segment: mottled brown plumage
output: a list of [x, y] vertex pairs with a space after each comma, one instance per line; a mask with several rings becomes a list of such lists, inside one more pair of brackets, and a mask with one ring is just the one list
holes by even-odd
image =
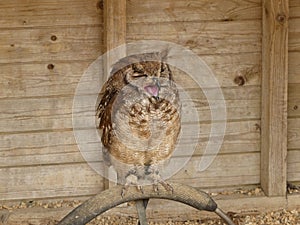
[[100, 119], [99, 128], [101, 130], [102, 142], [105, 148], [103, 151], [104, 159], [108, 164], [113, 166], [117, 172], [119, 183], [125, 184], [125, 189], [130, 185], [134, 185], [141, 186], [149, 181], [156, 185], [160, 183], [166, 188], [170, 189], [166, 182], [161, 179], [160, 171], [163, 165], [167, 162], [175, 148], [176, 143], [180, 130], [180, 104], [177, 87], [174, 83], [171, 71], [168, 65], [162, 61], [163, 57], [167, 57], [161, 53], [148, 53], [139, 55], [125, 57], [114, 65], [109, 79], [104, 85], [100, 94], [101, 99], [97, 111], [98, 115]]

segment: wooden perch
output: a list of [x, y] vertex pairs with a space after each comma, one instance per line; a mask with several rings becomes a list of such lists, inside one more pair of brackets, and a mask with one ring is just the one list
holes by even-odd
[[218, 208], [216, 203], [214, 201], [209, 195], [204, 192], [196, 190], [196, 189], [189, 186], [176, 183], [170, 183], [174, 190], [173, 193], [167, 191], [163, 188], [160, 188], [158, 192], [154, 191], [151, 185], [143, 187], [143, 194], [134, 187], [129, 188], [124, 198], [121, 198], [122, 186], [116, 186], [106, 190], [95, 196], [89, 199], [79, 206], [72, 211], [57, 224], [59, 225], [83, 225], [87, 223], [99, 215], [110, 209], [127, 202], [153, 198], [167, 199], [183, 203], [199, 210], [202, 210], [214, 212], [219, 215], [222, 219], [230, 225], [234, 225], [230, 218]]

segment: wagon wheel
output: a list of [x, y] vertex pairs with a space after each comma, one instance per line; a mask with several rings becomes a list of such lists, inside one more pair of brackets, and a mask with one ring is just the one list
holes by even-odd
[[147, 224], [144, 210], [146, 207], [145, 203], [151, 198], [167, 199], [183, 203], [199, 210], [214, 212], [218, 215], [229, 225], [234, 225], [233, 221], [221, 210], [210, 196], [204, 192], [196, 190], [196, 189], [186, 185], [175, 183], [169, 183], [173, 188], [173, 193], [167, 191], [163, 188], [159, 188], [158, 192], [153, 191], [153, 187], [151, 185], [143, 187], [143, 193], [133, 187], [129, 189], [124, 197], [121, 197], [122, 186], [116, 186], [106, 190], [95, 196], [89, 199], [73, 210], [58, 223], [58, 225], [84, 225], [99, 215], [110, 209], [127, 202], [136, 201], [137, 203], [137, 207], [141, 224]]

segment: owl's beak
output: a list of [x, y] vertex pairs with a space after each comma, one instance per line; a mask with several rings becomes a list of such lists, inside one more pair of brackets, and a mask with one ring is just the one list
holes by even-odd
[[149, 85], [145, 87], [144, 88], [146, 92], [156, 99], [159, 99], [160, 84], [158, 79], [157, 78], [153, 78], [154, 84]]

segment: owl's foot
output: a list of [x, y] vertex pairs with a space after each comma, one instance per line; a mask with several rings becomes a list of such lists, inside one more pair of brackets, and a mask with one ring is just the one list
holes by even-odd
[[122, 189], [121, 195], [123, 199], [124, 196], [125, 198], [126, 193], [128, 190], [129, 186], [134, 186], [138, 189], [137, 190], [143, 193], [143, 189], [141, 185], [138, 184], [138, 177], [134, 174], [129, 174], [126, 178], [126, 182]]
[[158, 192], [158, 184], [161, 184], [163, 186], [166, 191], [173, 193], [174, 190], [173, 187], [164, 180], [163, 180], [159, 174], [160, 173], [154, 173], [156, 174], [152, 174], [152, 176], [151, 176], [153, 180], [153, 188], [155, 192]]

